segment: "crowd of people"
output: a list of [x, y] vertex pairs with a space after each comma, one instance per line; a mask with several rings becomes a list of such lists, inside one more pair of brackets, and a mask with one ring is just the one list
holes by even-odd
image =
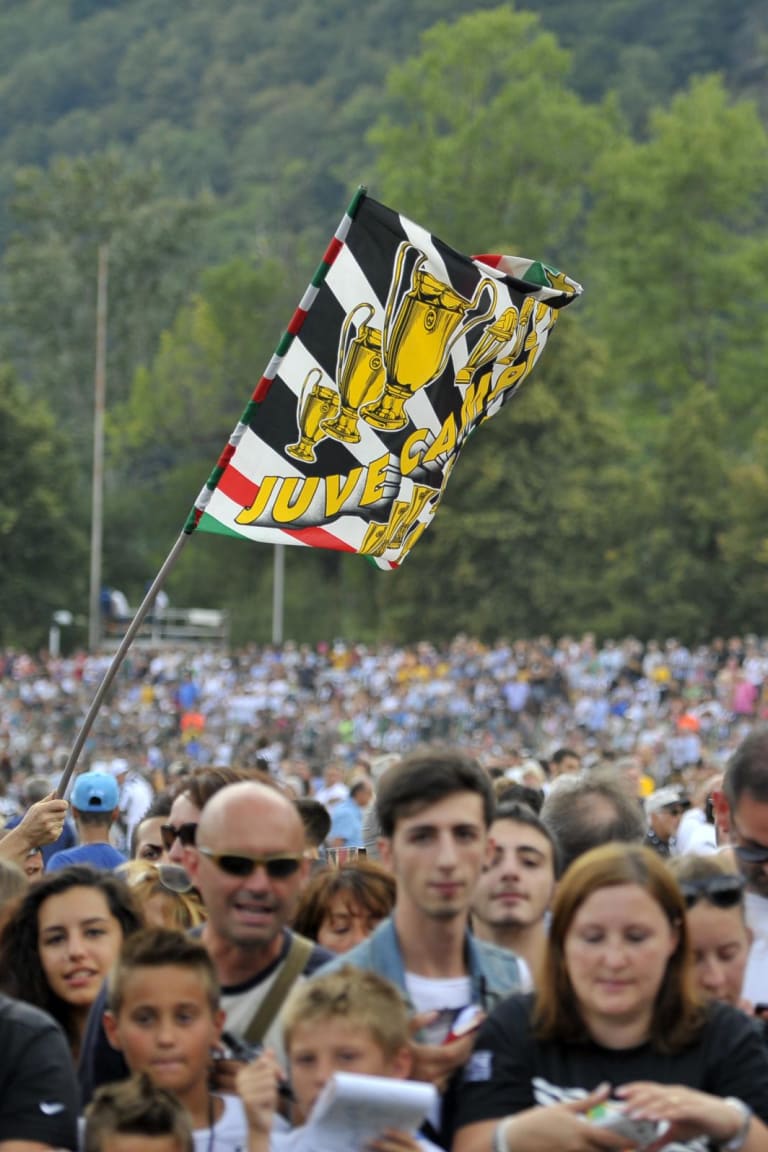
[[[573, 747], [586, 759], [639, 751], [652, 762], [657, 779], [705, 754], [722, 764], [755, 720], [768, 718], [768, 641], [752, 636], [722, 639], [692, 648], [678, 641], [598, 640], [589, 634], [581, 636], [483, 643], [463, 635], [442, 646], [426, 642], [406, 646], [350, 644], [251, 646], [227, 655], [219, 649], [131, 650], [100, 713], [85, 750], [85, 759], [123, 757], [147, 771], [166, 774], [179, 764], [253, 764], [258, 756], [289, 772], [292, 761], [307, 762], [314, 771], [334, 758], [350, 767], [357, 758], [403, 752], [420, 743], [438, 741], [470, 746], [485, 764], [518, 750], [545, 759], [559, 746]], [[79, 651], [69, 657], [0, 650], [0, 764], [7, 781], [13, 769], [46, 774], [62, 766], [112, 656]]]
[[92, 1152], [234, 1152], [453, 1149], [457, 1152], [618, 1152], [628, 1148], [768, 1152], [768, 741], [763, 691], [768, 652], [757, 638], [734, 639], [692, 651], [680, 644], [596, 643], [594, 638], [485, 646], [461, 636], [445, 649], [346, 646], [132, 656], [100, 717], [64, 798], [55, 795], [64, 758], [104, 667], [100, 660], [5, 654], [0, 661], [0, 717], [6, 809], [0, 843], [0, 1152], [85, 1148]]

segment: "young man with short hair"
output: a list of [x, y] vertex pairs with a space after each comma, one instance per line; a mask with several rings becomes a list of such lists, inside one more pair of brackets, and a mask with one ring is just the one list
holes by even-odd
[[559, 867], [557, 847], [553, 835], [534, 812], [523, 803], [502, 801], [497, 808], [489, 833], [495, 846], [493, 860], [483, 871], [475, 889], [472, 905], [472, 929], [475, 937], [508, 949], [525, 960], [535, 979], [543, 961], [547, 943], [546, 915], [555, 891]]
[[397, 896], [393, 914], [376, 928], [370, 937], [332, 963], [335, 967], [347, 963], [374, 970], [399, 986], [421, 1026], [414, 1048], [415, 1078], [433, 1081], [441, 1090], [471, 1054], [472, 1032], [451, 1039], [460, 1011], [474, 1007], [487, 1014], [507, 994], [530, 987], [528, 967], [507, 950], [473, 938], [469, 930], [469, 911], [481, 870], [492, 859], [493, 847], [488, 831], [494, 814], [495, 800], [490, 779], [474, 759], [460, 751], [431, 747], [413, 752], [388, 769], [379, 781], [376, 805], [382, 834], [379, 846], [381, 860], [397, 879]]
[[125, 856], [110, 843], [109, 836], [111, 826], [118, 814], [119, 792], [113, 775], [90, 771], [80, 774], [75, 780], [70, 797], [70, 803], [78, 837], [78, 846], [57, 852], [48, 861], [46, 871], [50, 872], [59, 870], [73, 864], [88, 864], [94, 867], [111, 870], [125, 862]]

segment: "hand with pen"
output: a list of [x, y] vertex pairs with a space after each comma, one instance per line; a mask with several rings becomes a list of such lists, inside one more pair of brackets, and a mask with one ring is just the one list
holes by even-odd
[[235, 1077], [235, 1088], [242, 1101], [248, 1121], [249, 1139], [248, 1152], [269, 1152], [272, 1129], [282, 1087], [285, 1082], [284, 1074], [272, 1050], [266, 1048], [252, 1063], [240, 1064]]

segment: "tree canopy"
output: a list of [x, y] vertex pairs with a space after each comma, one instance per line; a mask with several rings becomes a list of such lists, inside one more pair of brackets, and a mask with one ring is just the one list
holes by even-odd
[[[585, 283], [585, 297], [564, 313], [543, 359], [519, 397], [470, 439], [438, 516], [400, 572], [386, 577], [354, 557], [287, 549], [286, 628], [304, 640], [339, 634], [375, 639], [539, 631], [672, 632], [688, 640], [726, 630], [768, 628], [763, 590], [768, 560], [768, 468], [762, 376], [768, 352], [768, 138], [768, 8], [754, 0], [726, 10], [715, 0], [530, 0], [517, 6], [462, 0], [297, 1], [99, 0], [0, 0], [0, 408], [0, 463], [13, 495], [3, 514], [0, 577], [9, 619], [0, 636], [40, 642], [55, 608], [86, 609], [84, 528], [88, 523], [98, 246], [110, 245], [104, 580], [136, 598], [153, 576], [241, 412], [357, 183], [464, 252], [499, 251], [543, 259]], [[170, 581], [174, 602], [229, 607], [243, 640], [269, 635], [271, 552], [232, 541], [195, 538]]]

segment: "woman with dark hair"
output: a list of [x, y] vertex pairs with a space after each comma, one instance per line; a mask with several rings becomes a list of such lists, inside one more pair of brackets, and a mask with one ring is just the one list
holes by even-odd
[[751, 1021], [731, 1005], [705, 1002], [698, 991], [691, 961], [682, 892], [659, 856], [643, 846], [611, 843], [590, 851], [573, 863], [560, 882], [553, 906], [549, 946], [537, 991], [532, 997], [514, 996], [501, 1003], [482, 1026], [460, 1090], [453, 1152], [616, 1152], [628, 1148], [718, 1148], [723, 1152], [766, 1152], [768, 1145], [768, 1056]]
[[69, 1040], [73, 1056], [77, 1057], [88, 1014], [125, 938], [143, 925], [127, 886], [112, 873], [82, 865], [74, 865], [47, 875], [30, 887], [18, 904], [11, 920], [5, 924], [0, 937], [0, 988], [8, 994], [45, 1010], [61, 1024]]
[[368, 937], [375, 927], [391, 913], [395, 901], [396, 889], [395, 878], [381, 865], [361, 859], [333, 868], [316, 872], [302, 893], [293, 925], [294, 930], [337, 954], [346, 952]]

